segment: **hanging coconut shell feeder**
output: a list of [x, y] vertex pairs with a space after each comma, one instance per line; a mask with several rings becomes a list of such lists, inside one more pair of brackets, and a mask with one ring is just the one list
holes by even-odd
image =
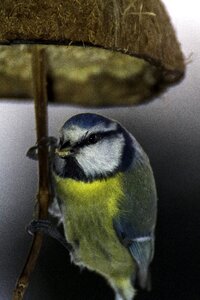
[[[53, 101], [92, 106], [121, 105], [130, 105], [142, 103], [154, 97], [171, 85], [180, 81], [184, 74], [185, 66], [183, 56], [173, 28], [164, 6], [160, 0], [54, 0], [36, 1], [28, 0], [15, 1], [2, 0], [0, 6], [0, 62], [1, 67], [0, 74], [0, 97], [32, 97], [31, 78], [31, 62], [30, 44], [43, 44], [41, 47], [45, 47], [48, 60], [48, 88], [50, 97]], [[14, 44], [29, 44], [29, 45], [17, 45], [10, 47]]]

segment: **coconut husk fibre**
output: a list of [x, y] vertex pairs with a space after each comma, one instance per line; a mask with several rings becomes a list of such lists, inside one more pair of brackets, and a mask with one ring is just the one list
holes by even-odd
[[[87, 49], [87, 53], [84, 59], [87, 59], [86, 63], [90, 65], [95, 52], [97, 56], [105, 57], [105, 52], [100, 50], [106, 49], [118, 54], [122, 53], [119, 64], [119, 57], [114, 55], [120, 70], [130, 70], [129, 63], [133, 69], [137, 69], [138, 63], [137, 59], [140, 59], [142, 67], [146, 61], [146, 72], [154, 75], [148, 77], [155, 82], [148, 87], [148, 92], [143, 93], [141, 92], [141, 96], [130, 98], [131, 91], [131, 87], [137, 90], [137, 85], [146, 87], [141, 78], [145, 77], [144, 72], [140, 73], [138, 79], [131, 83], [130, 76], [124, 77], [124, 84], [128, 87], [119, 95], [118, 100], [113, 99], [110, 103], [126, 103], [126, 98], [121, 98], [127, 95], [128, 103], [138, 103], [150, 98], [169, 85], [179, 81], [183, 77], [185, 67], [182, 53], [169, 17], [161, 1], [157, 0], [83, 0], [47, 0], [43, 1], [37, 0], [15, 1], [2, 0], [0, 4], [0, 44], [27, 43], [52, 43], [76, 46], [80, 49], [79, 55], [84, 56], [82, 50]], [[108, 77], [114, 72], [102, 68], [97, 79], [93, 80], [94, 86], [91, 80], [89, 84], [82, 85], [81, 89], [86, 91], [91, 90], [85, 93], [88, 102], [97, 103], [103, 102], [96, 98], [99, 90], [101, 93], [101, 99], [106, 98], [106, 93], [110, 93], [111, 90], [116, 89], [118, 78], [114, 81]], [[103, 92], [102, 85], [98, 83], [102, 79], [108, 85]], [[58, 91], [62, 81], [59, 77], [60, 82], [54, 85], [54, 90]], [[77, 74], [80, 66], [80, 60], [75, 62]], [[57, 99], [63, 98], [56, 91], [54, 94]], [[65, 97], [70, 96], [75, 93], [76, 87]], [[95, 49], [93, 54], [90, 57], [91, 51], [91, 46]], [[111, 58], [108, 54], [108, 66]], [[139, 95], [143, 88], [139, 88], [138, 96]], [[73, 56], [77, 56], [76, 49]], [[66, 60], [65, 62], [66, 69], [68, 66]], [[50, 62], [50, 68], [52, 71], [52, 66]], [[79, 97], [78, 93], [74, 99]], [[102, 101], [106, 103], [107, 99]], [[129, 55], [133, 60], [129, 59]]]

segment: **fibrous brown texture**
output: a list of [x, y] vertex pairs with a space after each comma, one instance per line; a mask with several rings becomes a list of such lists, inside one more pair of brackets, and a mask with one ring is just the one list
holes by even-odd
[[[116, 51], [140, 58], [148, 62], [151, 69], [155, 67], [153, 79], [156, 82], [150, 86], [147, 93], [141, 93], [141, 97], [132, 99], [128, 96], [130, 103], [137, 103], [151, 97], [157, 91], [168, 85], [177, 81], [184, 75], [184, 59], [169, 18], [161, 1], [157, 0], [58, 0], [33, 1], [29, 0], [14, 1], [2, 0], [0, 6], [0, 43], [5, 44], [20, 42], [49, 43], [95, 46], [95, 50], [98, 51], [99, 47]], [[95, 92], [88, 96], [89, 101], [95, 102], [95, 98], [97, 94], [97, 86], [91, 83], [82, 86], [84, 90], [89, 89], [91, 84], [94, 91]], [[116, 81], [106, 77], [108, 74], [102, 70], [101, 77], [111, 84], [108, 90], [115, 88]], [[127, 85], [127, 91], [131, 85], [129, 77], [124, 79], [124, 84]], [[134, 60], [129, 62], [134, 70], [135, 65]], [[123, 57], [127, 57], [127, 55], [123, 55], [119, 58], [123, 61]], [[143, 80], [135, 80], [141, 85]], [[106, 95], [102, 91], [102, 96]], [[122, 100], [117, 102], [119, 105]], [[77, 63], [77, 69], [80, 67]]]
[[[48, 61], [48, 87], [50, 100], [58, 102], [65, 102], [82, 105], [91, 105], [95, 106], [104, 105], [130, 104], [140, 102], [141, 98], [147, 98], [151, 95], [151, 91], [157, 84], [157, 77], [159, 77], [159, 73], [157, 69], [144, 60], [133, 57], [120, 53], [99, 48], [87, 47], [88, 48], [69, 46], [71, 47], [61, 46], [39, 46], [45, 48]], [[7, 46], [0, 46], [0, 97], [22, 98], [29, 97], [33, 97], [32, 90], [31, 63], [31, 53], [30, 48], [33, 46], [22, 45], [13, 47]]]

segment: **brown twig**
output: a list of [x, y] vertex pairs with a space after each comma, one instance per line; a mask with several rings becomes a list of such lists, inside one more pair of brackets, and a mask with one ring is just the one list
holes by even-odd
[[[47, 123], [47, 104], [46, 81], [46, 71], [45, 50], [37, 46], [33, 46], [32, 53], [32, 68], [33, 80], [34, 96], [35, 110], [36, 122], [37, 142], [41, 141], [42, 138], [47, 137], [48, 132]], [[48, 215], [48, 206], [50, 194], [49, 195], [48, 164], [48, 153], [47, 148], [45, 145], [42, 147], [38, 147], [39, 180], [39, 187], [37, 196], [38, 206], [38, 217], [41, 219], [46, 219]], [[42, 245], [43, 237], [42, 233], [36, 233], [33, 240], [26, 262], [20, 276], [19, 277], [13, 295], [13, 300], [22, 300], [29, 283], [31, 274], [35, 267], [40, 251]]]

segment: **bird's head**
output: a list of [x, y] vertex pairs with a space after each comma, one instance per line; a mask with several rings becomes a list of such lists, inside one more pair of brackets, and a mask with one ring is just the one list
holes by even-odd
[[100, 115], [88, 113], [81, 114], [78, 114], [67, 120], [61, 129], [60, 134], [59, 144], [56, 150], [54, 165], [54, 172], [59, 176], [73, 178], [77, 180], [90, 181], [97, 179], [106, 178], [114, 174], [119, 171], [123, 171], [129, 167], [132, 162], [134, 154], [133, 140], [130, 134], [118, 123]]

